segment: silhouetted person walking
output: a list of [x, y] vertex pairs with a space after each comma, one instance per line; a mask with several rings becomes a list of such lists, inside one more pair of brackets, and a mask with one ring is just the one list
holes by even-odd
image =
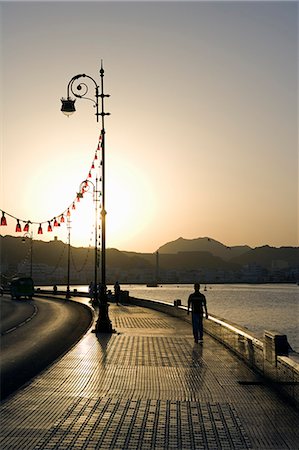
[[118, 306], [120, 299], [120, 286], [118, 281], [116, 281], [114, 287], [114, 292], [115, 300]]
[[200, 291], [200, 287], [199, 283], [194, 283], [194, 293], [190, 294], [188, 301], [188, 307], [187, 314], [189, 314], [190, 307], [191, 305], [192, 317], [192, 323], [194, 339], [196, 343], [200, 342], [201, 344], [203, 341], [203, 313], [205, 310], [205, 317], [208, 318], [208, 314], [207, 310], [206, 299], [204, 295]]

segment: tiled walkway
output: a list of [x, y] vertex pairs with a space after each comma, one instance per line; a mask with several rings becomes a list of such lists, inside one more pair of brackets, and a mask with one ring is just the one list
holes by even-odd
[[121, 306], [111, 305], [110, 317], [117, 334], [97, 336], [90, 332], [67, 354], [32, 382], [1, 405], [1, 433], [0, 446], [1, 450], [100, 449], [187, 449], [278, 449], [299, 449], [299, 413], [280, 399], [253, 373], [227, 350], [207, 335], [203, 345], [194, 344], [189, 324], [158, 312], [134, 306]]

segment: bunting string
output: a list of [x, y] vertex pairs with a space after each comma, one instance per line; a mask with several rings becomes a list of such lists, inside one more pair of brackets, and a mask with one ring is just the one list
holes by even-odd
[[[100, 163], [99, 168], [102, 165], [101, 156], [103, 138], [101, 132], [95, 152], [94, 157], [86, 178], [81, 184], [80, 188], [80, 192], [77, 192], [73, 200], [66, 209], [53, 217], [53, 218], [42, 221], [38, 221], [27, 219], [22, 219], [0, 208], [1, 217], [0, 222], [0, 226], [7, 226], [7, 218], [10, 217], [16, 221], [16, 226], [15, 233], [24, 232], [29, 232], [31, 225], [37, 225], [38, 229], [37, 234], [42, 235], [44, 231], [43, 226], [47, 226], [47, 232], [52, 232], [54, 227], [58, 227], [66, 221], [71, 215], [72, 211], [76, 209], [76, 203], [80, 202], [84, 195], [89, 189], [89, 183], [93, 177], [93, 172], [96, 167], [98, 161]], [[21, 224], [24, 224], [23, 230]], [[101, 193], [99, 190], [99, 196]]]

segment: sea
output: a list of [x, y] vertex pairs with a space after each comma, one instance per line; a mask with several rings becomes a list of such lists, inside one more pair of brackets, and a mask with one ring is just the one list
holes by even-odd
[[[299, 353], [299, 286], [294, 284], [211, 284], [209, 285], [201, 285], [201, 291], [205, 294], [209, 313], [246, 328], [256, 336], [262, 338], [265, 330], [287, 335], [288, 341], [292, 349]], [[162, 284], [157, 287], [147, 287], [146, 285], [124, 284], [120, 289], [128, 291], [132, 297], [168, 302], [172, 304], [174, 300], [181, 299], [181, 304], [187, 306], [188, 297], [193, 291], [193, 285], [189, 284]], [[70, 286], [71, 290], [76, 289], [80, 292], [88, 292], [88, 286]], [[113, 286], [106, 287], [113, 292]], [[58, 289], [63, 288], [58, 285]]]

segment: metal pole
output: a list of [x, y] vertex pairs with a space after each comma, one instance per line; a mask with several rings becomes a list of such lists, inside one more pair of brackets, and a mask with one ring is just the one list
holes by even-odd
[[107, 95], [104, 94], [104, 73], [103, 64], [101, 60], [100, 79], [101, 77], [101, 93], [98, 95], [101, 99], [101, 114], [100, 112], [102, 128], [101, 132], [102, 148], [102, 198], [101, 221], [101, 288], [100, 293], [99, 316], [96, 325], [96, 333], [112, 333], [113, 331], [111, 322], [108, 313], [107, 291], [106, 280], [106, 221], [105, 198], [105, 134], [104, 117], [106, 114], [104, 111], [104, 99]]
[[159, 281], [159, 253], [157, 250], [156, 255], [156, 282], [158, 285]]
[[94, 266], [94, 294], [93, 299], [94, 297], [95, 304], [98, 304], [98, 197], [97, 199], [98, 191], [98, 177], [96, 177], [96, 183], [94, 187], [94, 191], [95, 213], [95, 245]]
[[68, 257], [67, 274], [67, 287], [66, 298], [70, 298], [70, 230], [71, 228], [70, 223], [70, 219], [68, 216], [67, 220], [68, 236]]
[[[101, 114], [102, 128], [101, 132], [102, 136], [102, 208], [101, 213], [102, 227], [102, 231], [101, 235], [102, 239], [102, 243], [101, 250], [102, 250], [101, 257], [101, 269], [103, 290], [106, 295], [106, 221], [105, 198], [105, 138], [104, 115], [104, 70], [101, 62], [100, 77], [101, 75], [101, 109], [102, 113]], [[105, 302], [107, 300], [105, 294]]]
[[30, 278], [32, 278], [33, 274], [33, 236], [31, 232], [30, 241]]

